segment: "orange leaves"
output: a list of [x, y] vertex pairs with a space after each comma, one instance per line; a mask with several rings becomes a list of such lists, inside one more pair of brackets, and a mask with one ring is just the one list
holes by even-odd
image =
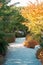
[[[22, 11], [22, 14], [23, 16], [31, 20], [32, 19], [33, 22], [35, 17], [35, 20], [37, 20], [37, 17], [43, 16], [43, 3], [40, 4], [37, 4], [37, 5], [36, 4], [31, 4], [23, 9]], [[33, 17], [30, 19], [30, 17]], [[32, 19], [33, 18], [33, 19]]]
[[1, 2], [0, 5], [1, 6], [2, 6]]
[[41, 29], [43, 29], [43, 2], [39, 3], [38, 0], [36, 0], [37, 2], [37, 4], [34, 4], [32, 3], [26, 7], [24, 7], [21, 11], [22, 15], [30, 21], [27, 25], [32, 32], [37, 33], [41, 32]]

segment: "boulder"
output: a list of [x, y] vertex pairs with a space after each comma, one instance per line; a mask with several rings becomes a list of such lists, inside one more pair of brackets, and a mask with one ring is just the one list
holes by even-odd
[[33, 48], [37, 45], [39, 45], [39, 44], [36, 40], [32, 40], [28, 41], [27, 40], [24, 42], [24, 46], [28, 47], [29, 48]]
[[41, 48], [37, 50], [36, 55], [36, 56], [42, 63], [43, 65], [43, 48]]

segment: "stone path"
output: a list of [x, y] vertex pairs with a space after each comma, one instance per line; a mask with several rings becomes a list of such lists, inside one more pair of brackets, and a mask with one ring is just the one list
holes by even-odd
[[21, 42], [22, 41], [23, 43], [24, 39], [23, 38], [23, 42], [22, 39], [16, 39], [15, 43], [10, 44], [9, 49], [8, 47], [8, 51], [6, 56], [5, 61], [3, 65], [41, 65], [40, 61], [37, 59], [35, 55], [36, 51], [35, 49], [25, 48]]

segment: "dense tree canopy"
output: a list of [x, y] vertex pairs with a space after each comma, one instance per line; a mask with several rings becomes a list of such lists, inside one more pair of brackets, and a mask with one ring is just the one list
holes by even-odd
[[26, 33], [27, 29], [27, 27], [26, 26], [21, 23], [27, 20], [22, 16], [20, 10], [19, 12], [20, 8], [19, 9], [15, 7], [11, 6], [7, 6], [5, 2], [0, 8], [0, 31], [9, 32], [13, 32], [21, 30], [25, 33]]

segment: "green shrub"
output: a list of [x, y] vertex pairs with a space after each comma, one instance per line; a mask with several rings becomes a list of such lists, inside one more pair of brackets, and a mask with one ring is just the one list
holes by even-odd
[[5, 34], [4, 33], [0, 33], [0, 55], [5, 55], [7, 48], [8, 44], [4, 39]]
[[40, 45], [43, 49], [43, 42], [41, 42]]

